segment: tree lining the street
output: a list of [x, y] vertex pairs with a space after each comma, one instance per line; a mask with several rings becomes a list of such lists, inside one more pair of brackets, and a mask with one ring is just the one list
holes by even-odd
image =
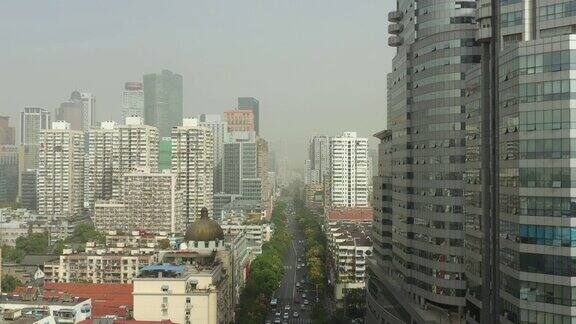
[[[309, 209], [305, 207], [304, 203], [300, 198], [295, 198], [294, 201], [296, 216], [296, 220], [304, 230], [305, 238], [304, 242], [306, 267], [310, 283], [314, 286], [320, 300], [323, 300], [327, 284], [327, 270], [326, 266], [327, 262], [327, 242], [326, 237], [323, 232], [321, 224], [318, 217], [313, 214]], [[319, 324], [330, 323], [334, 321], [329, 321], [327, 313], [322, 303], [318, 303], [313, 306], [312, 313], [312, 321]]]
[[274, 233], [271, 239], [262, 245], [262, 253], [253, 260], [250, 267], [250, 272], [245, 286], [241, 294], [238, 309], [236, 313], [236, 324], [246, 324], [263, 323], [266, 317], [268, 310], [269, 303], [274, 291], [280, 286], [284, 273], [284, 269], [283, 258], [288, 248], [291, 239], [287, 228], [285, 211], [286, 205], [282, 202], [277, 202], [274, 208], [271, 219], [274, 226]]

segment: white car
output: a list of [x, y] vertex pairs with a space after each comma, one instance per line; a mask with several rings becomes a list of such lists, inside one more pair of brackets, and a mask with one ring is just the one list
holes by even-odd
[[287, 306], [286, 304], [284, 308], [287, 312], [288, 311], [292, 308], [291, 307], [288, 303]]
[[283, 317], [284, 319], [288, 319], [289, 317], [289, 313], [287, 312], [285, 312]]
[[293, 317], [295, 318], [299, 317], [299, 313], [296, 311], [293, 312]]

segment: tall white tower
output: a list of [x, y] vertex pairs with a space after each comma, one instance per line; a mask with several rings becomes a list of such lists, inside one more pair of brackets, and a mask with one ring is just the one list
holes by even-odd
[[192, 222], [199, 217], [201, 208], [206, 207], [212, 214], [213, 202], [213, 170], [214, 166], [213, 139], [212, 131], [208, 128], [200, 126], [197, 118], [184, 118], [181, 126], [172, 128], [172, 173], [177, 174], [178, 184], [178, 188], [184, 190], [185, 208], [185, 218], [188, 224]]
[[84, 136], [82, 131], [70, 130], [70, 123], [63, 121], [57, 121], [52, 124], [52, 129], [41, 131], [40, 140], [37, 190], [38, 194], [38, 213], [49, 218], [60, 217], [78, 217], [82, 215], [83, 207], [84, 155]]
[[368, 155], [367, 151], [368, 143], [368, 138], [359, 138], [355, 132], [344, 132], [342, 136], [338, 137], [334, 137], [330, 139], [330, 191], [331, 205], [335, 207], [368, 207]]

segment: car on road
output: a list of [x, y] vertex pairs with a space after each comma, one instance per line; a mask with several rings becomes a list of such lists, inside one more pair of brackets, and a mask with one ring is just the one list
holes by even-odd
[[274, 321], [275, 324], [277, 324], [281, 323], [281, 322], [280, 318], [276, 318]]
[[284, 319], [288, 319], [289, 317], [289, 313], [287, 312], [285, 312], [283, 317]]
[[303, 294], [301, 295], [304, 300], [306, 298], [306, 294], [305, 293], [301, 293]]
[[285, 304], [284, 310], [289, 311], [291, 307], [288, 303], [286, 306]]
[[280, 317], [282, 314], [280, 310], [279, 310], [275, 312], [275, 316], [278, 317]]
[[300, 282], [297, 282], [296, 285], [296, 287], [300, 287]]
[[300, 299], [297, 297], [295, 297], [294, 302], [294, 303], [298, 303], [296, 304], [300, 303]]
[[295, 318], [299, 317], [299, 313], [296, 311], [293, 312], [293, 317]]
[[303, 303], [304, 305], [308, 305], [309, 303], [310, 302], [306, 299], [304, 299]]

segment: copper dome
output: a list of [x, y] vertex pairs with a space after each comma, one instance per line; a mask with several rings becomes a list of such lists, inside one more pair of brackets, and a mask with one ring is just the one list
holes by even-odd
[[222, 229], [218, 223], [208, 217], [208, 210], [204, 207], [201, 211], [201, 217], [193, 223], [190, 226], [187, 230], [184, 238], [186, 242], [191, 241], [209, 241], [224, 240], [224, 234]]

